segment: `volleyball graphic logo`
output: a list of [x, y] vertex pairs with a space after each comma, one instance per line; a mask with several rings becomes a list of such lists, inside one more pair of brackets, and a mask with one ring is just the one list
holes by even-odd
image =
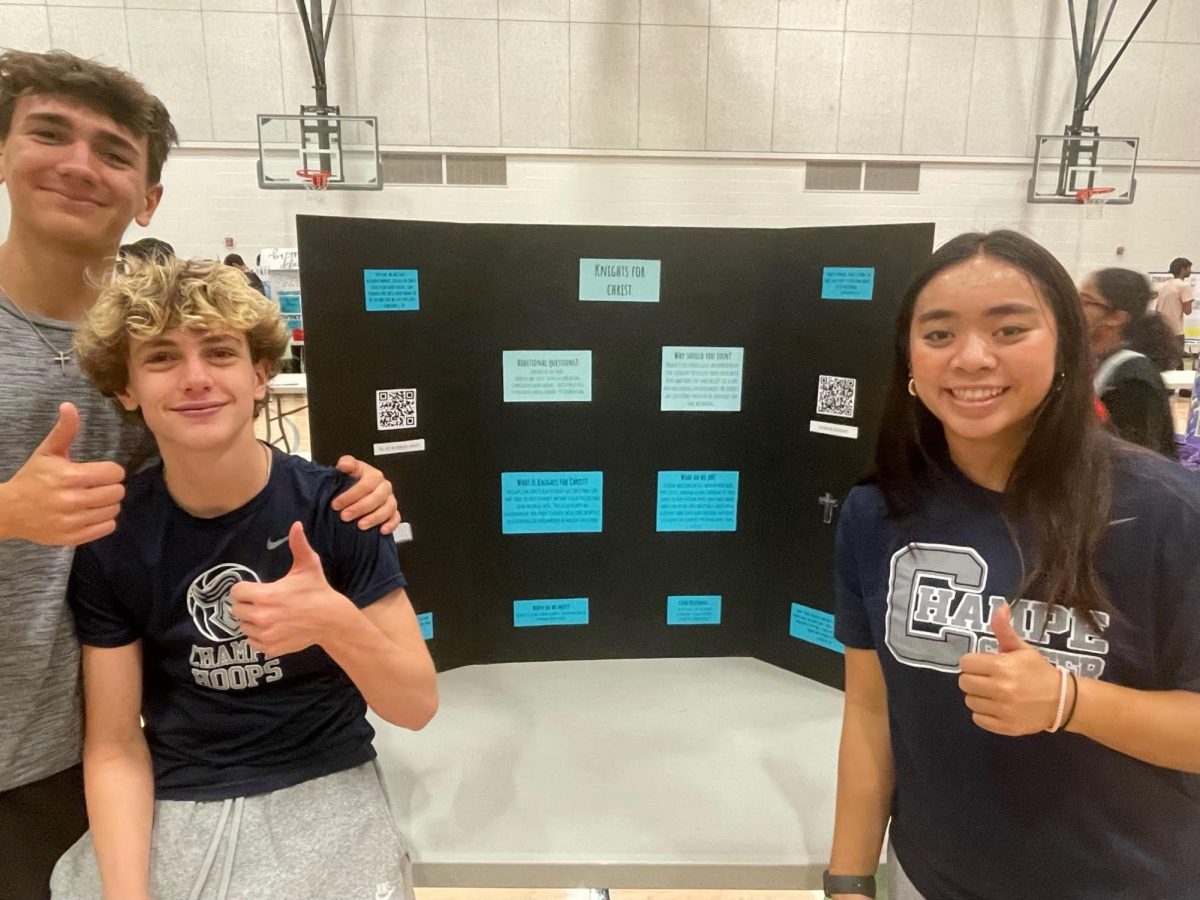
[[206, 637], [217, 642], [227, 642], [242, 636], [240, 624], [232, 612], [232, 600], [228, 594], [233, 585], [242, 581], [260, 582], [256, 573], [247, 567], [233, 563], [223, 563], [204, 572], [193, 581], [187, 591], [187, 608], [197, 628]]

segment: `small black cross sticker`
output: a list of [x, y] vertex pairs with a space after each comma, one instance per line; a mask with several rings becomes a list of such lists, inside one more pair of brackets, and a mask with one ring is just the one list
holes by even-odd
[[829, 525], [832, 521], [833, 511], [835, 507], [839, 505], [839, 501], [827, 491], [819, 499], [819, 505], [823, 506], [823, 522]]

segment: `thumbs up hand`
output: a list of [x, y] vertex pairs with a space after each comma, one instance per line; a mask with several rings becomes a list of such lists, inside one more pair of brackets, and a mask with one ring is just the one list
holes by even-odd
[[120, 503], [124, 496], [124, 470], [114, 462], [75, 463], [70, 459], [71, 446], [79, 431], [80, 417], [75, 405], [64, 403], [60, 406], [58, 420], [39, 446], [9, 481], [0, 483], [0, 539], [18, 538], [46, 545], [73, 546], [100, 538], [114, 531]]
[[1032, 734], [1052, 727], [1057, 715], [1061, 677], [1059, 671], [1034, 647], [1020, 637], [1013, 627], [1011, 607], [1004, 605], [992, 614], [991, 627], [999, 645], [997, 653], [969, 653], [961, 658], [959, 684], [975, 724], [993, 733], [1011, 736]]
[[46, 456], [53, 456], [68, 460], [70, 459], [70, 445], [78, 434], [80, 419], [77, 408], [72, 403], [62, 403], [59, 408], [59, 417], [54, 425], [36, 452]]
[[288, 541], [293, 559], [292, 567], [282, 579], [270, 583], [239, 582], [231, 588], [232, 610], [252, 648], [271, 657], [299, 651], [318, 643], [336, 629], [339, 618], [355, 608], [346, 597], [333, 590], [326, 579], [320, 558], [308, 542], [301, 523], [297, 521], [289, 528]]

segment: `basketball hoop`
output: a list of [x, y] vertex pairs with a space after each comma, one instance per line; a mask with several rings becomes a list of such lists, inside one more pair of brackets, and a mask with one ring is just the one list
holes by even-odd
[[318, 169], [297, 169], [296, 174], [303, 180], [306, 190], [306, 197], [313, 199], [322, 199], [332, 176], [331, 172]]
[[1104, 205], [1111, 199], [1114, 192], [1114, 187], [1093, 187], [1091, 188], [1082, 188], [1075, 191], [1076, 202], [1085, 205], [1085, 216], [1090, 219], [1101, 218], [1103, 214]]

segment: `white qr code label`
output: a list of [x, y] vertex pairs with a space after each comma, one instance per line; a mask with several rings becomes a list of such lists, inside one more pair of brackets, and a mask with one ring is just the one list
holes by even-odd
[[375, 456], [379, 456], [420, 452], [426, 449], [426, 439], [415, 439], [415, 440], [375, 443], [373, 450]]
[[412, 428], [417, 427], [417, 391], [413, 389], [392, 389], [390, 390], [377, 390], [376, 395], [377, 427], [379, 431]]
[[841, 424], [814, 420], [810, 420], [810, 432], [843, 438], [852, 439], [857, 439], [859, 435], [859, 429], [855, 426]]
[[855, 410], [856, 379], [821, 375], [819, 380], [816, 409], [816, 414], [846, 418], [853, 418]]

